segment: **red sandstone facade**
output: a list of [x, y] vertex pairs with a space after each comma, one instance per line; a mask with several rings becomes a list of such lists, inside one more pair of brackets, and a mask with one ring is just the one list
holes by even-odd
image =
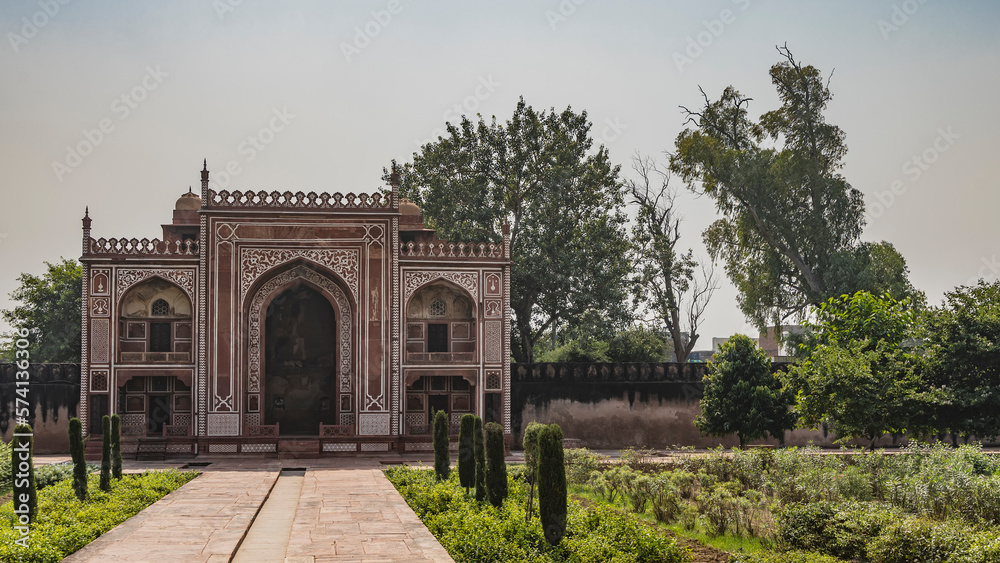
[[509, 236], [505, 230], [501, 244], [455, 244], [439, 240], [422, 223], [418, 207], [399, 197], [396, 181], [390, 191], [373, 195], [211, 191], [207, 166], [203, 170], [201, 196], [189, 192], [178, 200], [171, 223], [163, 226], [163, 240], [92, 238], [89, 211], [83, 222], [83, 336], [81, 416], [86, 432], [99, 433], [102, 414], [121, 414], [124, 437], [167, 438], [170, 453], [267, 453], [295, 449], [317, 453], [430, 449], [429, 412], [446, 409], [454, 426], [462, 414], [470, 412], [501, 423], [510, 434]]

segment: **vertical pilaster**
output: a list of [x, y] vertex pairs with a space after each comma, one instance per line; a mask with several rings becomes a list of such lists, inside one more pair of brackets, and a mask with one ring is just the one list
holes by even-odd
[[391, 307], [390, 316], [390, 351], [391, 357], [390, 390], [391, 395], [390, 414], [391, 424], [390, 435], [397, 436], [402, 434], [402, 408], [403, 384], [401, 380], [401, 341], [400, 310], [403, 305], [401, 290], [399, 264], [399, 173], [394, 163], [390, 179], [392, 190], [392, 196], [391, 207], [396, 213], [391, 222], [390, 244], [389, 291]]
[[502, 375], [503, 427], [506, 434], [512, 434], [511, 415], [511, 368], [510, 357], [511, 341], [510, 280], [511, 275], [510, 256], [510, 229], [509, 224], [505, 223], [502, 228], [503, 236], [503, 256], [508, 261], [503, 268], [503, 282], [502, 301], [503, 305], [502, 336]]
[[88, 206], [85, 212], [85, 216], [82, 221], [83, 227], [82, 245], [81, 316], [80, 398], [79, 407], [77, 415], [81, 422], [84, 436], [88, 435], [89, 403], [89, 391], [90, 387], [89, 376], [89, 332], [90, 328], [89, 317], [90, 285], [90, 263], [84, 260], [90, 252], [91, 222]]
[[203, 211], [210, 206], [209, 181], [209, 175], [206, 158], [201, 173], [202, 194], [201, 201], [199, 239], [199, 266], [197, 287], [198, 317], [198, 329], [193, 342], [197, 355], [197, 379], [193, 389], [195, 395], [195, 435], [200, 436], [207, 436], [207, 431], [207, 368], [208, 363], [207, 354], [208, 341], [207, 322], [207, 311], [210, 301], [207, 297], [208, 263], [209, 244], [207, 222], [207, 216]]

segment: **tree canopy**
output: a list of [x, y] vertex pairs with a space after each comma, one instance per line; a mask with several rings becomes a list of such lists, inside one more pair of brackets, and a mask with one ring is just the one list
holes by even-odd
[[[741, 310], [760, 328], [804, 313], [809, 305], [816, 305], [838, 295], [864, 289], [878, 293], [889, 292], [899, 299], [910, 296], [897, 293], [908, 286], [905, 264], [888, 242], [864, 246], [858, 243], [864, 223], [863, 193], [852, 187], [840, 172], [847, 149], [843, 130], [825, 121], [824, 112], [832, 98], [828, 82], [817, 68], [797, 62], [786, 47], [777, 48], [784, 59], [769, 71], [782, 106], [752, 121], [747, 114], [751, 100], [730, 85], [717, 101], [710, 101], [702, 90], [705, 104], [698, 112], [683, 108], [693, 126], [678, 135], [670, 169], [679, 174], [689, 187], [712, 198], [722, 216], [703, 233], [712, 256], [723, 258], [727, 274], [738, 290]], [[891, 269], [876, 256], [892, 254], [899, 258]]]
[[[41, 277], [23, 272], [17, 279], [20, 285], [10, 296], [18, 304], [13, 309], [2, 312], [4, 318], [16, 331], [27, 330], [29, 334], [29, 354], [32, 362], [79, 363], [81, 356], [81, 318], [82, 266], [74, 260], [63, 259], [55, 264], [45, 262], [47, 270]], [[0, 354], [8, 358], [12, 356], [13, 341], [8, 334], [0, 348]]]
[[576, 113], [569, 107], [562, 111], [536, 111], [521, 99], [508, 122], [463, 119], [457, 124], [447, 123], [447, 136], [425, 145], [400, 170], [401, 192], [422, 207], [425, 224], [438, 230], [439, 236], [457, 242], [500, 241], [502, 224], [510, 224], [512, 262], [511, 305], [513, 316], [512, 353], [517, 361], [532, 361], [535, 341], [553, 324], [577, 322], [587, 311], [602, 311], [616, 323], [625, 317], [628, 240], [625, 233], [624, 194], [618, 177], [619, 167], [611, 164], [607, 149], [602, 145], [594, 149], [587, 112]]
[[702, 413], [695, 419], [695, 424], [702, 433], [714, 436], [723, 436], [736, 433], [742, 448], [746, 443], [769, 435], [783, 441], [784, 431], [794, 426], [794, 416], [789, 409], [789, 399], [782, 387], [782, 381], [772, 373], [770, 359], [754, 341], [745, 335], [737, 334], [727, 340], [713, 359], [704, 378], [704, 394], [700, 404]]
[[927, 354], [927, 375], [929, 387], [940, 390], [940, 395], [927, 413], [938, 431], [951, 433], [963, 437], [994, 438], [1000, 434], [1000, 359], [1000, 280], [989, 284], [981, 280], [977, 285], [959, 287], [945, 295], [944, 303], [925, 314], [922, 334]]
[[905, 345], [913, 330], [914, 313], [907, 300], [897, 301], [887, 294], [879, 297], [867, 292], [858, 292], [853, 295], [830, 299], [815, 309], [816, 322], [807, 323], [807, 327], [812, 331], [804, 360], [790, 368], [785, 376], [787, 389], [796, 397], [796, 410], [802, 423], [813, 428], [824, 422], [843, 440], [865, 438], [872, 443], [886, 433], [927, 433], [929, 420], [925, 415], [927, 403], [934, 400], [923, 381], [920, 357]]

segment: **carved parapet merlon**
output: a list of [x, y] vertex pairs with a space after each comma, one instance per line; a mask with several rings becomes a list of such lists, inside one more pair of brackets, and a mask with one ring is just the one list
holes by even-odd
[[504, 259], [504, 246], [493, 243], [453, 243], [437, 239], [427, 242], [408, 242], [400, 245], [400, 258], [467, 259], [471, 258], [484, 259]]
[[378, 192], [373, 194], [361, 193], [357, 194], [327, 193], [280, 192], [252, 191], [220, 191], [208, 190], [208, 207], [217, 208], [291, 208], [308, 210], [313, 209], [340, 209], [393, 210], [393, 198], [391, 192], [385, 193]]
[[113, 238], [107, 239], [103, 238], [98, 239], [90, 238], [87, 254], [94, 255], [156, 255], [179, 256], [197, 256], [199, 252], [197, 240], [168, 240], [164, 241], [159, 239]]

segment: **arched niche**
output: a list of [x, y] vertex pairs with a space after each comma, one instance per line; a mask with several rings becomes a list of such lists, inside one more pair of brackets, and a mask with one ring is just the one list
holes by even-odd
[[153, 277], [130, 288], [121, 298], [120, 305], [118, 351], [121, 363], [190, 363], [192, 346], [192, 308], [190, 299], [180, 287], [161, 278]]
[[422, 287], [413, 294], [406, 308], [406, 350], [408, 363], [471, 363], [475, 362], [476, 346], [476, 308], [473, 301], [466, 291], [444, 280], [438, 280]]

